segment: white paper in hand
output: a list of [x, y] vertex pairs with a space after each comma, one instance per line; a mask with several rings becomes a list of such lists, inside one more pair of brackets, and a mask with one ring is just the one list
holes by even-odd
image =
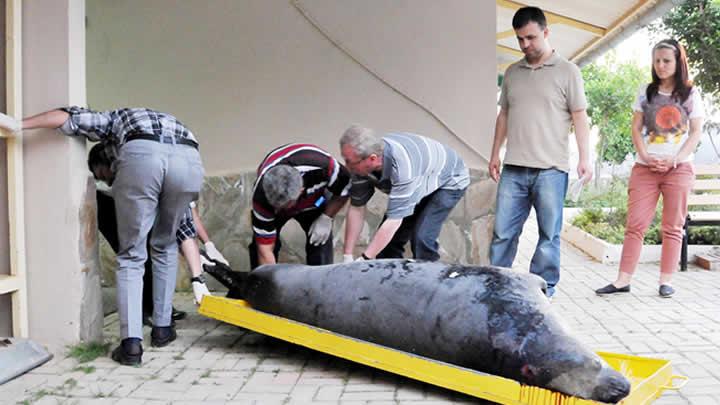
[[585, 177], [579, 179], [570, 186], [567, 193], [567, 198], [574, 203], [578, 202], [580, 196], [583, 188], [587, 181]]

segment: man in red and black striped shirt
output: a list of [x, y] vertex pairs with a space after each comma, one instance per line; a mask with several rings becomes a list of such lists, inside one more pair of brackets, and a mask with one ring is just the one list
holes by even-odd
[[350, 175], [346, 168], [328, 153], [315, 145], [294, 143], [279, 147], [269, 153], [258, 167], [258, 176], [253, 188], [252, 214], [253, 239], [249, 247], [251, 269], [263, 264], [272, 264], [276, 263], [281, 244], [278, 237], [281, 229], [289, 219], [294, 218], [301, 226], [307, 235], [306, 246], [306, 262], [310, 265], [332, 264], [333, 260], [332, 229], [332, 219], [348, 200], [350, 181]]

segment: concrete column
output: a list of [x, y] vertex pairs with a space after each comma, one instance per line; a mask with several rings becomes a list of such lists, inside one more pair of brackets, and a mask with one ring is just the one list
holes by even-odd
[[[54, 346], [101, 339], [102, 335], [102, 309], [97, 254], [97, 234], [94, 184], [87, 169], [85, 141], [81, 138], [71, 138], [53, 130], [27, 131], [24, 143], [25, 207], [30, 337], [42, 343]], [[34, 0], [23, 2], [23, 110], [26, 116], [67, 105], [86, 105], [85, 69], [85, 4], [83, 0]]]
[[[2, 160], [2, 164], [0, 164], [0, 275], [5, 275], [10, 274], [9, 222], [7, 216], [8, 211], [7, 176], [7, 166], [5, 158], [7, 155], [6, 140], [0, 140], [0, 156]], [[0, 1], [0, 32], [3, 38], [0, 42], [0, 60], [0, 95], [6, 95], [6, 80], [5, 69], [6, 63], [4, 55], [6, 51], [5, 42], [5, 15], [6, 5], [4, 0]], [[12, 302], [10, 294], [0, 295], [0, 336], [12, 336]], [[4, 96], [0, 96], [0, 111], [7, 112], [6, 99]]]

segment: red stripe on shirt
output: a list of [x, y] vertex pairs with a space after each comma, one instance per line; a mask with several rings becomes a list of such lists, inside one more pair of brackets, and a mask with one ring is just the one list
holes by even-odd
[[263, 161], [258, 169], [257, 173], [259, 176], [263, 169], [272, 164], [277, 160], [283, 156], [293, 151], [298, 149], [307, 147], [318, 148], [316, 145], [308, 144], [291, 144], [277, 150], [266, 157], [267, 158]]

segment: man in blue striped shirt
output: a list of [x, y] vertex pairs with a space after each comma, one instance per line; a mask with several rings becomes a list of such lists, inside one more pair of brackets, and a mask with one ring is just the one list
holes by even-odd
[[410, 240], [413, 258], [434, 261], [439, 259], [437, 239], [444, 221], [464, 194], [469, 182], [468, 170], [460, 156], [449, 147], [431, 139], [410, 133], [390, 133], [380, 138], [371, 129], [355, 125], [345, 131], [340, 140], [341, 153], [349, 170], [353, 174], [351, 190], [351, 205], [347, 214], [344, 253], [344, 262], [351, 261], [354, 248], [364, 223], [365, 207], [377, 188], [389, 195], [387, 209], [384, 220], [359, 260], [377, 258], [403, 258], [405, 244]]

